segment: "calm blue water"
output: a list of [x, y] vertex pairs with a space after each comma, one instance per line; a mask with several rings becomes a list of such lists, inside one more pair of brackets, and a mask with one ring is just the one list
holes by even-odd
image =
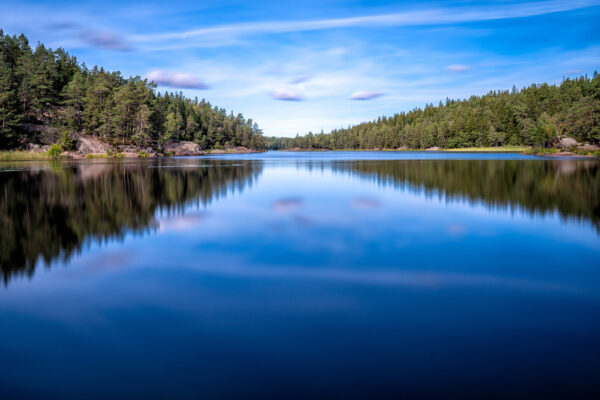
[[276, 153], [152, 160], [0, 164], [0, 258], [3, 286], [0, 290], [0, 398], [388, 398], [600, 398], [600, 164], [597, 160], [549, 159], [510, 154], [376, 153]]

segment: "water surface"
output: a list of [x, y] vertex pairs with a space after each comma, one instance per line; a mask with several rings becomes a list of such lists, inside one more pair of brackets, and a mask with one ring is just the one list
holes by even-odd
[[600, 396], [600, 163], [596, 160], [542, 158], [510, 154], [377, 153], [361, 152], [309, 153], [274, 153], [152, 160], [97, 160], [74, 163], [0, 163], [0, 265], [3, 284], [0, 295], [0, 397], [45, 398], [218, 398], [429, 397], [502, 398], [508, 397], [585, 398]]

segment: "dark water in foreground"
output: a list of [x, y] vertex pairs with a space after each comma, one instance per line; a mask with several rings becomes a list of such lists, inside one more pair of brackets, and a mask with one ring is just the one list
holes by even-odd
[[0, 164], [0, 265], [3, 284], [0, 290], [0, 398], [332, 398], [449, 398], [600, 398], [600, 162], [592, 160], [551, 160], [515, 155], [360, 153], [271, 153], [254, 155], [70, 164], [34, 163]]

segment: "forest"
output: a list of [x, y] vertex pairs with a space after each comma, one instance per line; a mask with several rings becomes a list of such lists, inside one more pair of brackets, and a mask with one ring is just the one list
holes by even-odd
[[538, 147], [553, 147], [561, 137], [573, 138], [582, 143], [600, 144], [600, 76], [596, 71], [591, 78], [585, 76], [575, 79], [564, 79], [560, 85], [533, 84], [520, 90], [513, 86], [512, 90], [492, 91], [482, 96], [474, 96], [464, 100], [446, 100], [438, 105], [429, 104], [423, 109], [418, 108], [411, 111], [398, 113], [390, 117], [382, 117], [344, 129], [337, 129], [328, 133], [308, 134], [294, 138], [266, 137], [267, 147], [274, 150], [295, 148], [308, 150], [375, 149], [426, 149], [432, 147], [448, 148], [487, 147], [522, 145]]
[[151, 145], [159, 149], [165, 142], [183, 140], [196, 142], [203, 149], [239, 146], [256, 149], [264, 149], [265, 145], [261, 131], [256, 123], [240, 114], [234, 115], [203, 100], [185, 98], [181, 93], [157, 93], [155, 84], [139, 77], [124, 78], [119, 72], [110, 72], [96, 66], [89, 68], [61, 48], [53, 50], [41, 44], [32, 47], [24, 35], [12, 36], [5, 34], [0, 29], [0, 149], [10, 149], [23, 147], [28, 143], [37, 142], [42, 138], [61, 143], [63, 150], [71, 150], [74, 145], [73, 135], [83, 133], [111, 141], [141, 145]]
[[58, 142], [65, 151], [73, 150], [75, 134], [88, 134], [108, 141], [160, 148], [168, 141], [193, 141], [203, 149], [215, 149], [239, 146], [261, 150], [301, 149], [310, 150], [408, 149], [516, 146], [553, 147], [563, 136], [573, 138], [582, 143], [600, 144], [600, 76], [596, 71], [592, 77], [582, 76], [576, 79], [564, 79], [559, 85], [533, 84], [520, 90], [513, 86], [512, 90], [500, 90], [462, 100], [447, 99], [436, 106], [429, 104], [424, 107], [325, 133], [298, 135], [294, 138], [278, 137], [264, 137], [256, 122], [212, 105], [207, 100], [189, 99], [178, 93], [157, 93], [155, 84], [139, 77], [124, 78], [118, 71], [110, 72], [96, 66], [89, 68], [61, 48], [53, 50], [41, 44], [31, 47], [25, 35], [11, 36], [0, 31], [0, 149], [24, 148], [28, 143]]

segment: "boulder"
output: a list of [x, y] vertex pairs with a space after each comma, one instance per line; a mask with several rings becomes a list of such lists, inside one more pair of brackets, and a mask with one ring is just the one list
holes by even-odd
[[440, 151], [440, 147], [435, 146], [433, 147], [428, 148], [424, 151]]
[[[236, 146], [234, 147], [230, 147], [223, 149], [214, 149], [209, 152], [212, 154], [216, 154], [237, 153], [235, 154], [244, 153], [251, 153], [258, 152], [255, 150], [240, 146]], [[290, 149], [287, 151], [302, 151], [301, 149], [297, 148], [292, 148], [294, 149]]]
[[578, 149], [580, 150], [589, 151], [595, 151], [600, 150], [600, 146], [594, 145], [589, 143], [585, 143], [581, 145], [578, 145]]
[[185, 141], [181, 141], [177, 142], [168, 142], [164, 144], [164, 153], [171, 153], [176, 156], [190, 156], [201, 155], [205, 154], [201, 150], [199, 145], [193, 142]]
[[127, 145], [125, 146], [119, 146], [119, 150], [122, 152], [127, 153], [137, 153], [138, 149], [137, 147], [131, 145]]
[[40, 152], [41, 150], [41, 146], [38, 144], [28, 143], [26, 146], [26, 150], [32, 152]]
[[77, 142], [77, 151], [83, 154], [96, 154], [100, 153], [105, 154], [110, 150], [110, 145], [96, 138], [89, 136], [79, 136], [76, 138]]
[[578, 143], [575, 139], [567, 137], [560, 139], [560, 145], [564, 148], [568, 148], [573, 147], [578, 145]]

